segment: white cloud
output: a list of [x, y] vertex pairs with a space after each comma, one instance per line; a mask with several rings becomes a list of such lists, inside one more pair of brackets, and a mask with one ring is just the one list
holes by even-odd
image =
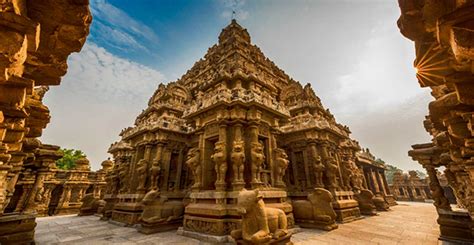
[[63, 147], [81, 149], [86, 153], [94, 169], [98, 169], [100, 162], [108, 156], [107, 149], [111, 143], [119, 139], [118, 135], [120, 130], [133, 124], [135, 118], [142, 109], [146, 108], [148, 99], [152, 94], [160, 82], [164, 81], [164, 76], [160, 72], [134, 62], [115, 56], [93, 43], [88, 42], [80, 53], [71, 54], [68, 61], [69, 69], [60, 86], [54, 87], [46, 94], [44, 101], [51, 111], [52, 119], [41, 139], [44, 143], [57, 144]]
[[91, 2], [91, 9], [94, 19], [92, 27], [92, 38], [94, 38], [101, 43], [104, 42], [117, 48], [134, 48], [140, 50], [147, 49], [141, 44], [145, 40], [151, 43], [157, 43], [159, 39], [155, 32], [147, 25], [136, 20], [130, 16], [125, 12], [109, 3], [105, 0], [95, 0]]
[[219, 2], [222, 6], [223, 10], [221, 14], [221, 17], [225, 19], [229, 19], [234, 18], [240, 21], [246, 20], [249, 16], [249, 12], [246, 8], [246, 1], [244, 0], [220, 0]]

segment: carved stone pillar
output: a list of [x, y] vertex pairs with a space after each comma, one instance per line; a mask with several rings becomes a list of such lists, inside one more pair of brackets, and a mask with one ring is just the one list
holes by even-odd
[[246, 160], [245, 153], [245, 143], [242, 139], [242, 124], [238, 123], [234, 125], [234, 136], [231, 154], [230, 156], [231, 158], [233, 174], [232, 187], [233, 190], [240, 190], [245, 186], [244, 178], [245, 164]]
[[227, 126], [226, 122], [220, 122], [219, 127], [219, 138], [215, 145], [215, 152], [211, 157], [215, 164], [215, 169], [217, 177], [215, 184], [216, 190], [220, 191], [224, 191], [227, 185], [226, 182], [226, 175], [228, 166], [227, 165], [227, 148], [226, 144], [227, 140]]

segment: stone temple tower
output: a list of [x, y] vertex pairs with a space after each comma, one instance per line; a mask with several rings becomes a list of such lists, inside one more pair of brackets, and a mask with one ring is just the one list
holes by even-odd
[[[307, 202], [317, 187], [320, 194], [327, 192], [336, 219], [341, 222], [352, 221], [360, 216], [359, 205], [353, 196], [363, 189], [364, 175], [355, 163], [356, 152], [360, 150], [358, 143], [349, 137], [349, 128], [336, 122], [334, 116], [325, 108], [308, 83], [305, 87], [287, 75], [262, 53], [258, 47], [252, 44], [249, 33], [234, 20], [222, 30], [217, 43], [178, 80], [165, 85], [161, 84], [150, 99], [147, 108], [138, 116], [133, 127], [126, 128], [120, 133], [122, 140], [111, 145], [109, 152], [114, 155], [115, 166], [107, 177], [109, 186], [105, 199], [107, 203], [104, 212], [105, 218], [128, 224], [141, 224], [141, 232], [149, 233], [181, 226], [183, 233], [210, 235], [223, 238], [242, 224], [237, 198], [241, 189], [258, 190], [267, 207], [277, 208], [285, 212], [290, 229], [296, 223], [312, 222], [304, 219], [306, 209], [296, 208], [299, 204]], [[328, 224], [324, 229], [332, 229], [338, 225]]]

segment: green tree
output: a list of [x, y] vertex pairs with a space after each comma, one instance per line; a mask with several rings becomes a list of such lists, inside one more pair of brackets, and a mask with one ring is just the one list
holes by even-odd
[[87, 156], [80, 150], [62, 148], [58, 151], [64, 154], [62, 158], [56, 161], [56, 164], [58, 168], [66, 170], [73, 169], [75, 166], [75, 161], [80, 158], [85, 157]]
[[400, 169], [395, 166], [385, 163], [382, 159], [378, 158], [377, 160], [374, 160], [379, 163], [383, 163], [385, 166], [386, 167], [385, 174], [388, 184], [392, 184], [393, 182], [393, 176], [395, 172], [400, 171], [402, 170]]

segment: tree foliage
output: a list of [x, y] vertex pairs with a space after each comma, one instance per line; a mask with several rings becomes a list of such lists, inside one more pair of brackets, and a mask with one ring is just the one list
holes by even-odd
[[379, 158], [375, 160], [375, 161], [379, 163], [383, 163], [385, 166], [386, 167], [385, 174], [388, 184], [392, 184], [393, 182], [393, 176], [395, 172], [400, 171], [402, 170], [397, 167], [386, 163], [384, 163], [386, 162]]
[[55, 162], [58, 168], [66, 170], [73, 169], [75, 166], [75, 161], [80, 158], [85, 157], [87, 156], [80, 150], [62, 148], [59, 150], [62, 154], [63, 152], [63, 157]]

